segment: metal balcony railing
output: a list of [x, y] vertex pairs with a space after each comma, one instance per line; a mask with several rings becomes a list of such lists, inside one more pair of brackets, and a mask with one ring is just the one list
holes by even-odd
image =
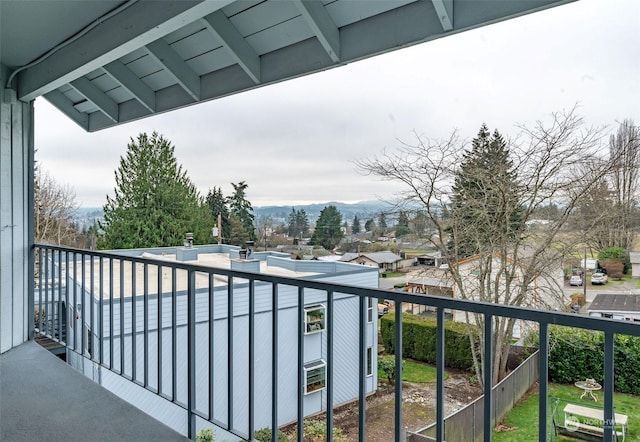
[[[359, 441], [366, 441], [367, 349], [368, 298], [385, 298], [395, 302], [395, 337], [396, 379], [402, 379], [402, 304], [420, 304], [435, 308], [437, 324], [436, 440], [444, 440], [444, 340], [445, 309], [484, 314], [484, 335], [492, 336], [494, 317], [507, 317], [532, 322], [538, 326], [540, 347], [539, 370], [539, 440], [546, 440], [548, 419], [547, 401], [548, 389], [548, 325], [555, 324], [604, 332], [604, 440], [614, 440], [615, 435], [609, 422], [613, 422], [614, 360], [614, 334], [640, 336], [640, 325], [623, 321], [591, 318], [586, 316], [360, 287], [302, 278], [298, 279], [116, 254], [36, 244], [34, 256], [37, 277], [30, 293], [31, 329], [67, 345], [68, 353], [78, 354], [105, 370], [123, 377], [184, 410], [187, 417], [187, 435], [194, 440], [198, 416], [244, 439], [251, 440], [254, 433], [257, 408], [266, 393], [269, 406], [272, 437], [276, 440], [284, 399], [279, 396], [280, 375], [290, 367], [279, 355], [288, 351], [294, 355], [295, 372], [297, 439], [303, 441], [303, 421], [305, 417], [305, 369], [305, 309], [308, 298], [321, 299], [326, 307], [325, 323], [326, 345], [322, 355], [325, 380], [322, 409], [326, 414], [327, 440], [333, 440], [334, 425], [333, 410], [337, 385], [334, 322], [338, 313], [336, 303], [349, 296], [356, 306], [358, 365], [357, 398], [359, 405]], [[492, 433], [492, 358], [484, 358], [484, 441], [490, 441]], [[292, 330], [279, 307], [284, 296], [294, 299], [296, 348], [283, 348], [283, 336]], [[395, 384], [395, 408], [394, 433], [396, 442], [403, 440], [402, 415], [402, 382]], [[268, 330], [271, 360], [256, 360], [257, 343]], [[235, 371], [247, 367], [247, 384], [239, 401], [238, 383], [231, 379]], [[268, 321], [258, 317], [256, 300], [269, 298]], [[225, 301], [217, 306], [217, 282], [222, 280]], [[484, 354], [492, 354], [492, 339], [484, 339]], [[264, 389], [264, 371], [270, 374], [270, 388]], [[172, 281], [168, 287], [163, 286], [165, 275]], [[246, 313], [246, 319], [238, 319], [240, 310]], [[202, 373], [200, 361], [204, 359], [206, 368]], [[205, 347], [199, 345], [205, 335]]]

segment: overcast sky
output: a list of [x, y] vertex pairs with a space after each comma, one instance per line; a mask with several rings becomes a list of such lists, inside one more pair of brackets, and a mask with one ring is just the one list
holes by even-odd
[[390, 197], [400, 189], [399, 185], [358, 174], [352, 162], [398, 146], [398, 140], [414, 141], [413, 131], [430, 138], [446, 138], [456, 128], [463, 138], [472, 139], [483, 122], [506, 135], [516, 134], [515, 124], [529, 124], [579, 103], [580, 113], [588, 123], [616, 130], [618, 122], [628, 117], [640, 125], [640, 0], [581, 0], [571, 4], [386, 54], [353, 64], [93, 133], [86, 133], [41, 97], [36, 102], [36, 160], [60, 184], [74, 188], [79, 206], [102, 207], [108, 194], [114, 196], [114, 173], [130, 139], [142, 132], [160, 132], [174, 144], [176, 157], [204, 196], [210, 187], [222, 187], [225, 196], [232, 192], [231, 182], [245, 181], [249, 184], [247, 195], [253, 206], [288, 205], [333, 201], [352, 202]]

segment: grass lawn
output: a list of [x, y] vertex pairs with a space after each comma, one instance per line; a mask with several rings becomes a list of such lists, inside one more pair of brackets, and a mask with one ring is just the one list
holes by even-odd
[[[403, 369], [403, 382], [420, 383], [436, 383], [436, 371], [435, 367], [428, 364], [410, 359], [405, 359]], [[386, 376], [382, 370], [378, 370], [378, 378], [381, 380], [386, 380]], [[445, 370], [445, 380], [448, 376]]]
[[[527, 395], [506, 417], [503, 424], [508, 427], [517, 427], [513, 431], [493, 432], [493, 440], [497, 442], [515, 441], [520, 442], [532, 440], [538, 440], [538, 391]], [[640, 397], [618, 393], [614, 393], [614, 407], [616, 413], [626, 414], [628, 418], [628, 431], [625, 440], [630, 442], [635, 441], [640, 441]], [[579, 401], [580, 391], [574, 385], [549, 384], [549, 396], [552, 396], [573, 401]], [[574, 441], [578, 439], [561, 436], [556, 436], [553, 440], [564, 441]], [[602, 406], [602, 394], [598, 394], [599, 400], [598, 404]]]

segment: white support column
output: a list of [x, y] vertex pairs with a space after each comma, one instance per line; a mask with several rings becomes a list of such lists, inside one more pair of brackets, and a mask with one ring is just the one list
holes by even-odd
[[31, 241], [32, 211], [31, 207], [33, 183], [33, 104], [17, 101], [15, 90], [4, 89], [8, 72], [4, 66], [0, 65], [0, 249], [0, 353], [5, 352], [29, 339], [28, 302], [29, 245]]

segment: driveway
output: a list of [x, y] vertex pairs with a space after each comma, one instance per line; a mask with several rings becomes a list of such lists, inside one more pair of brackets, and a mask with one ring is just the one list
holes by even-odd
[[[640, 294], [640, 288], [636, 288], [637, 278], [632, 281], [616, 281], [610, 280], [607, 284], [601, 285], [596, 285], [586, 284], [586, 302], [591, 303], [597, 294], [606, 294], [610, 293], [625, 294]], [[564, 288], [564, 292], [568, 299], [571, 294], [578, 292], [582, 293], [584, 291], [584, 287], [569, 286], [567, 282]]]

